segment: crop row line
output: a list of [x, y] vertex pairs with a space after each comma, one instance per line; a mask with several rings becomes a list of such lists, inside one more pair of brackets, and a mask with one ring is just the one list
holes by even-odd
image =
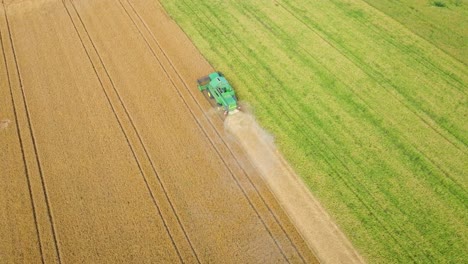
[[[373, 75], [367, 71], [358, 63], [355, 60], [362, 62], [360, 59], [355, 56], [345, 48], [341, 46], [339, 47], [323, 36], [324, 32], [319, 29], [320, 33], [315, 29], [299, 17], [293, 12], [282, 4], [283, 3], [278, 3], [284, 10], [292, 15], [295, 19], [301, 23], [312, 32], [317, 36], [327, 43], [336, 50], [344, 57], [359, 69], [363, 73], [369, 77], [370, 79], [379, 84], [378, 86], [385, 90], [387, 94], [396, 100], [396, 101], [407, 109], [420, 120], [449, 143], [461, 151], [466, 152], [466, 150], [461, 149], [461, 148], [435, 127], [426, 120], [426, 118], [421, 115], [413, 108], [413, 104], [408, 105], [404, 100], [399, 97], [407, 98], [412, 104], [414, 100], [413, 100], [406, 97], [400, 93], [398, 87], [390, 80], [383, 75], [375, 72], [375, 74]], [[390, 89], [378, 82], [377, 77], [379, 77], [385, 81], [383, 82], [389, 85], [394, 89], [392, 90], [397, 92], [399, 96], [392, 93]], [[448, 133], [453, 137], [460, 140], [457, 135], [454, 135], [450, 130], [446, 129], [444, 130]], [[424, 114], [432, 118], [434, 117], [432, 113], [428, 113], [423, 110]], [[396, 47], [394, 42], [390, 44]], [[365, 62], [360, 64], [365, 65]], [[346, 53], [342, 50], [348, 51]], [[464, 142], [461, 140], [462, 144]], [[377, 76], [373, 76], [376, 74]], [[441, 127], [445, 128], [444, 126]]]
[[[140, 161], [137, 156], [134, 148], [130, 141], [129, 137], [126, 132], [113, 104], [100, 76], [94, 64], [83, 40], [67, 6], [64, 0], [62, 2], [74, 27], [76, 32], [85, 51], [92, 67], [99, 81], [100, 85], [103, 90], [115, 116], [119, 124], [120, 128], [126, 139], [128, 145], [136, 162], [145, 183], [146, 187], [157, 210], [157, 213], [161, 219], [168, 235], [181, 263], [185, 263], [169, 229], [165, 218], [163, 217], [161, 209], [149, 184]], [[146, 150], [145, 144], [144, 144], [122, 99], [116, 88], [114, 83], [88, 31], [82, 18], [72, 0], [69, 1], [81, 24], [93, 48], [99, 59], [100, 63], [105, 71], [106, 74], [110, 81], [112, 87], [119, 100], [119, 101], [125, 112], [127, 117], [131, 124], [144, 150], [147, 157], [150, 161], [152, 167], [158, 181], [163, 187], [158, 174], [154, 167], [153, 163]], [[165, 191], [164, 192], [170, 204], [171, 203]]]
[[[430, 158], [427, 159], [438, 169], [444, 174], [447, 175], [447, 174], [438, 164], [433, 162]], [[352, 91], [357, 97], [358, 98], [364, 103], [365, 103], [368, 108], [373, 109], [374, 112], [378, 112], [367, 104], [365, 100], [360, 96], [353, 91]], [[324, 68], [327, 69], [327, 67], [321, 63], [315, 60], [313, 61], [315, 61], [321, 65], [320, 68]], [[307, 50], [303, 49], [312, 60], [313, 58], [313, 57]], [[421, 152], [423, 156], [427, 157], [427, 155], [419, 150], [416, 146], [417, 152]], [[294, 103], [295, 102], [299, 102], [300, 98], [295, 97]], [[454, 183], [457, 184], [456, 180], [452, 178], [449, 179]], [[252, 10], [253, 15], [255, 15], [259, 13], [257, 12], [253, 12]], [[261, 22], [262, 20], [266, 20], [263, 18], [257, 20]], [[269, 22], [269, 27], [271, 27], [273, 23]], [[290, 97], [294, 97], [294, 94], [291, 94]], [[277, 32], [272, 32], [272, 34], [277, 34]], [[245, 10], [245, 12], [249, 12], [249, 10]], [[313, 113], [309, 113], [307, 114], [311, 114]], [[305, 56], [300, 56], [303, 57]]]
[[[166, 188], [163, 184], [162, 181], [156, 171], [154, 164], [143, 142], [141, 137], [139, 136], [140, 143], [143, 144], [145, 152], [148, 158], [151, 161], [151, 165], [153, 169], [157, 175], [159, 181], [167, 199], [169, 202], [178, 223], [182, 229], [185, 237], [187, 240], [198, 262], [200, 263], [200, 260], [198, 255], [186, 231], [184, 226], [177, 213], [175, 207], [171, 201], [167, 192]], [[131, 17], [127, 10], [123, 5], [121, 1], [122, 0], [119, 0], [119, 3], [136, 28], [137, 28], [135, 22]], [[133, 125], [135, 130], [137, 129], [136, 128], [132, 120], [132, 125]], [[161, 66], [165, 72], [165, 68]], [[144, 38], [143, 39], [146, 41]]]
[[[7, 9], [5, 5], [4, 0], [2, 0], [3, 10], [4, 8], [4, 14], [8, 31], [9, 40], [11, 45], [16, 71], [18, 75], [19, 86], [22, 95], [22, 99], [26, 112], [26, 116], [36, 161], [38, 168], [42, 190], [44, 194], [49, 222], [51, 227], [53, 240], [55, 247], [58, 262], [61, 263], [61, 257], [60, 250], [57, 237], [57, 233], [54, 222], [48, 194], [45, 179], [40, 160], [37, 144], [32, 125], [31, 117], [28, 105], [25, 91], [20, 71], [15, 47], [12, 35], [11, 29], [10, 22], [8, 18]], [[33, 196], [29, 176], [27, 169], [26, 158], [25, 158], [23, 146], [22, 147], [23, 160], [25, 163], [26, 173], [28, 180], [28, 188], [30, 193], [31, 201], [33, 205], [33, 211], [35, 211], [35, 208], [33, 200]], [[39, 240], [41, 255], [41, 259], [43, 263], [44, 259], [39, 231], [39, 229], [37, 229]], [[34, 212], [34, 216], [36, 223], [36, 228], [38, 227], [36, 213]], [[16, 121], [17, 125], [18, 133], [20, 132], [18, 122], [18, 120]], [[11, 92], [12, 97], [13, 99], [13, 93]], [[10, 87], [10, 92], [11, 90], [11, 85]]]
[[[31, 185], [31, 181], [25, 155], [24, 146], [19, 124], [18, 115], [16, 107], [15, 98], [14, 100], [13, 92], [8, 64], [6, 59], [5, 48], [1, 31], [0, 29], [0, 44], [2, 47], [2, 51], [9, 89], [11, 99], [12, 103], [15, 121], [16, 129], [16, 134], [17, 132], [20, 147], [24, 166], [24, 172], [26, 177], [28, 192], [31, 204], [32, 211], [36, 232], [38, 246], [41, 258], [41, 262], [44, 264], [45, 263], [44, 259], [42, 246], [40, 234], [37, 217], [36, 208]], [[4, 13], [6, 7], [2, 3]]]
[[[408, 55], [411, 54], [410, 58], [417, 62], [421, 67], [429, 70], [435, 75], [441, 76], [451, 89], [453, 88], [466, 95], [466, 92], [464, 88], [463, 84], [459, 79], [454, 77], [451, 73], [441, 69], [441, 67], [437, 67], [434, 62], [430, 58], [422, 56], [418, 56], [412, 49], [407, 47], [404, 45], [397, 45], [402, 43], [400, 42], [396, 42], [393, 38], [389, 33], [388, 37], [383, 38], [383, 40], [394, 48], [398, 50], [406, 51]], [[353, 17], [353, 20], [357, 21], [368, 29], [372, 31], [374, 36], [378, 36], [380, 32], [376, 26], [372, 23], [368, 23], [367, 21], [363, 21], [359, 18]], [[379, 10], [368, 4], [365, 0], [361, 0], [362, 3], [367, 6], [376, 13], [379, 13], [383, 16], [391, 20], [397, 24], [401, 25], [400, 23]], [[343, 5], [341, 2], [331, 1], [336, 7], [345, 13], [347, 13], [347, 9]], [[421, 38], [410, 30], [407, 29], [409, 34], [421, 39], [423, 43], [427, 41], [423, 38]], [[441, 51], [438, 47], [433, 46], [432, 43], [429, 43], [432, 48], [432, 46]], [[458, 86], [454, 86], [455, 82]], [[441, 71], [444, 74], [440, 75]]]
[[[446, 55], [459, 62], [464, 65], [467, 65], [463, 61], [456, 57], [450, 54], [446, 51], [440, 48], [433, 42], [419, 34], [415, 31], [411, 30], [410, 28], [391, 16], [386, 12], [372, 4], [372, 1], [366, 0], [362, 0], [362, 2], [364, 2], [369, 6], [377, 11], [381, 13], [390, 19], [394, 22], [398, 24], [402, 27], [413, 33], [415, 35], [431, 44], [432, 46], [440, 51]], [[440, 30], [441, 29], [438, 23], [431, 23], [431, 27], [434, 27]], [[455, 33], [451, 30], [444, 26], [443, 30], [450, 33], [455, 35]], [[422, 17], [421, 16], [417, 16], [420, 21], [424, 21], [424, 22], [428, 23], [432, 22], [426, 20]]]
[[[425, 124], [445, 140], [456, 148], [466, 154], [466, 152], [450, 140], [437, 129], [430, 124], [413, 109], [407, 105], [392, 93], [384, 86], [379, 84], [379, 86], [386, 90], [391, 96], [401, 104], [406, 106], [407, 109], [417, 117]], [[460, 183], [455, 179], [438, 164], [432, 159], [423, 151], [418, 148], [416, 145], [411, 146], [415, 149], [422, 155], [443, 174], [449, 179], [457, 186], [460, 186]], [[319, 34], [306, 23], [296, 17], [299, 21], [305, 25], [313, 32], [322, 39], [337, 50], [357, 67], [371, 79], [378, 83], [373, 76], [370, 75], [356, 63], [345, 54], [335, 47], [335, 45], [329, 41]], [[351, 92], [364, 103], [366, 104], [368, 108], [373, 110], [374, 112], [379, 113], [379, 112], [368, 105], [365, 100], [352, 89], [351, 88]], [[295, 16], [291, 11], [284, 7], [283, 7], [287, 12], [294, 16]], [[453, 195], [459, 199], [456, 194], [452, 192]], [[403, 135], [402, 138], [409, 139]], [[445, 183], [442, 182], [443, 185], [447, 187]], [[312, 57], [311, 53], [308, 55]], [[392, 87], [395, 86], [391, 83]], [[340, 82], [344, 83], [340, 79]], [[447, 188], [450, 190], [452, 188]]]
[[[414, 105], [421, 106], [414, 98], [405, 94], [401, 90], [396, 84], [386, 77], [383, 74], [372, 69], [367, 69], [371, 72], [366, 71], [361, 64], [364, 65], [366, 64], [359, 58], [351, 53], [347, 48], [342, 45], [338, 44], [339, 42], [334, 40], [330, 35], [327, 35], [331, 40], [326, 39], [322, 34], [327, 34], [321, 29], [315, 29], [310, 25], [313, 24], [310, 20], [305, 21], [287, 7], [282, 3], [277, 2], [282, 8], [293, 16], [297, 20], [334, 48], [370, 78], [373, 80], [391, 96], [415, 115], [429, 127], [446, 140], [452, 145], [461, 150], [456, 144], [431, 124], [422, 116], [413, 109]], [[437, 121], [435, 114], [431, 111], [422, 107], [419, 107], [422, 112], [436, 122], [436, 124], [444, 129], [448, 134], [457, 139], [465, 146], [464, 141], [458, 134], [454, 134], [451, 130], [446, 128], [444, 125]], [[384, 84], [390, 85], [393, 90], [400, 96], [409, 101], [409, 105], [396, 95], [387, 87], [378, 82], [377, 78], [382, 79]], [[457, 82], [460, 83], [460, 81], [453, 79]], [[394, 46], [394, 43], [388, 43]]]
[[[440, 167], [440, 165], [436, 163], [425, 153], [417, 147], [413, 146], [417, 151], [419, 153], [422, 155], [441, 172], [446, 176], [457, 186], [461, 185], [447, 173], [444, 169]], [[324, 69], [330, 72], [326, 65], [316, 60], [310, 52], [303, 48], [300, 48], [305, 52], [307, 56], [299, 56], [303, 58], [308, 57], [314, 62], [319, 64], [321, 69]], [[362, 96], [357, 93], [351, 88], [351, 93], [355, 95], [359, 100], [375, 113], [379, 113], [380, 112], [370, 106]], [[292, 97], [294, 102], [299, 102], [301, 98], [295, 97], [293, 92], [288, 97]], [[385, 132], [384, 128], [375, 121], [371, 122], [378, 127], [384, 132]], [[336, 77], [339, 82], [343, 85], [346, 83], [338, 77]], [[265, 21], [265, 18], [258, 18], [259, 23], [262, 23], [262, 21]], [[251, 11], [254, 16], [260, 12]], [[306, 107], [306, 112], [309, 117], [312, 113], [308, 112]], [[267, 21], [267, 22], [271, 28], [273, 23]], [[273, 31], [271, 33], [276, 35], [279, 33]], [[311, 63], [312, 61], [306, 60], [307, 63]], [[407, 137], [403, 136], [403, 138], [409, 140]], [[372, 115], [367, 115], [373, 119]], [[245, 12], [249, 12], [250, 9], [245, 11]], [[309, 125], [307, 126], [311, 129]], [[455, 196], [457, 195], [453, 194]]]

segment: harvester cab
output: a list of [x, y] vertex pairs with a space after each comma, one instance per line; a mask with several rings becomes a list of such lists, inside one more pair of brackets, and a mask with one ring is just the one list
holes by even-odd
[[205, 76], [197, 80], [199, 90], [203, 92], [203, 91], [207, 90], [207, 94], [210, 99], [214, 99], [219, 106], [223, 107], [225, 115], [230, 114], [237, 112], [240, 108], [238, 105], [236, 96], [234, 91], [232, 87], [221, 72], [214, 72], [206, 76]]

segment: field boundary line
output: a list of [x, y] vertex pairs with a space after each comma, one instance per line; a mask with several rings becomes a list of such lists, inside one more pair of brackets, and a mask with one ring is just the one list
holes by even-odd
[[7, 25], [9, 38], [10, 40], [12, 50], [18, 76], [19, 84], [22, 96], [23, 103], [26, 111], [27, 123], [28, 123], [35, 156], [37, 165], [39, 170], [40, 180], [46, 203], [47, 212], [52, 232], [53, 241], [55, 246], [57, 257], [58, 262], [61, 263], [62, 262], [61, 257], [60, 250], [57, 237], [57, 232], [55, 226], [49, 197], [47, 193], [47, 188], [40, 160], [36, 139], [34, 135], [34, 130], [32, 126], [31, 118], [26, 96], [24, 89], [23, 82], [20, 71], [13, 39], [10, 25], [8, 17], [6, 8], [3, 0], [2, 3], [4, 7], [4, 13]]
[[[237, 177], [234, 176], [234, 174], [227, 164], [223, 157], [203, 128], [198, 119], [188, 105], [175, 84], [166, 69], [162, 64], [155, 53], [152, 47], [142, 33], [136, 24], [135, 25], [141, 35], [146, 41], [148, 46], [157, 60], [168, 76], [177, 92], [178, 92], [179, 96], [184, 102], [186, 106], [190, 111], [194, 119], [198, 125], [201, 130], [205, 135], [208, 139], [213, 147], [216, 151], [233, 178], [236, 182], [238, 186], [242, 191], [244, 195], [250, 203], [250, 196], [246, 194], [243, 188], [238, 181]], [[159, 43], [151, 31], [146, 23], [141, 17], [131, 4], [127, 1], [132, 9], [158, 46], [160, 51], [162, 52], [166, 59], [172, 67], [174, 71], [177, 75], [184, 86], [188, 89], [186, 82], [182, 78], [170, 59], [160, 46]], [[289, 237], [288, 233], [284, 229], [284, 228], [279, 222], [275, 214], [264, 200], [263, 196], [259, 192], [256, 185], [252, 183], [251, 179], [247, 175], [246, 177], [250, 183], [255, 189], [257, 193], [272, 216], [275, 220], [277, 224], [284, 233], [286, 237], [289, 241], [292, 247], [294, 247], [297, 253], [301, 259], [305, 262], [304, 258]], [[208, 121], [215, 132], [231, 154], [238, 165], [238, 166], [244, 173], [246, 176], [246, 173], [243, 167], [239, 165], [239, 162], [235, 156], [222, 138], [217, 130], [208, 118], [204, 115], [206, 120]], [[251, 203], [252, 208], [254, 209], [258, 216], [261, 220], [264, 226], [276, 243], [276, 240], [267, 226], [260, 214], [257, 210], [255, 206]], [[201, 106], [197, 100], [193, 98], [193, 94], [189, 90], [189, 93], [202, 111]], [[278, 248], [283, 248], [277, 244]], [[289, 262], [286, 256], [285, 259]]]
[[[9, 89], [13, 110], [15, 119], [16, 131], [18, 138], [21, 151], [27, 185], [30, 200], [34, 222], [36, 231], [38, 245], [41, 258], [41, 262], [44, 264], [45, 262], [43, 252], [42, 245], [36, 212], [36, 208], [32, 191], [31, 182], [26, 160], [22, 138], [18, 118], [16, 106], [13, 94], [9, 70], [5, 52], [5, 47], [1, 30], [0, 31], [0, 44], [2, 47], [2, 51], [5, 67]], [[3, 6], [4, 10], [5, 8], [4, 4]]]
[[[162, 221], [168, 235], [176, 252], [181, 263], [184, 263], [184, 261], [179, 250], [171, 233], [169, 230], [168, 225], [164, 217], [153, 192], [149, 185], [148, 181], [143, 170], [140, 162], [131, 143], [119, 117], [111, 100], [106, 89], [104, 87], [103, 83], [99, 74], [84, 43], [82, 38], [73, 19], [69, 10], [66, 5], [65, 0], [61, 0], [64, 6], [79, 38], [85, 52], [94, 71], [102, 89], [113, 112], [130, 149], [139, 169], [145, 183], [145, 185], [157, 210], [158, 214]], [[107, 70], [84, 24], [75, 6], [71, 0], [69, 1], [79, 19], [81, 24], [89, 39], [112, 85], [114, 86], [113, 82], [109, 75]], [[122, 107], [127, 111], [125, 107], [121, 101]], [[119, 98], [120, 100], [120, 95], [117, 94]], [[130, 117], [128, 117], [130, 120], [132, 122]], [[137, 135], [139, 133], [136, 131]]]

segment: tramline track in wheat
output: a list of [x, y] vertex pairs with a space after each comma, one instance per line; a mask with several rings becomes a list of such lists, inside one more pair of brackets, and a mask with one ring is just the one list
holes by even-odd
[[[122, 99], [117, 90], [114, 83], [111, 78], [100, 56], [97, 52], [96, 48], [76, 8], [72, 1], [62, 1], [69, 14], [71, 20], [74, 21], [66, 5], [66, 2], [70, 2], [74, 12], [77, 16], [80, 24], [83, 28], [87, 38], [90, 42], [93, 50], [98, 58], [99, 64], [103, 67], [105, 74], [109, 81], [113, 91], [118, 99], [118, 104], [123, 108], [125, 116], [124, 118], [130, 122], [131, 126], [131, 130], [135, 133], [138, 140], [137, 145], [140, 144], [143, 149], [145, 157], [142, 159], [149, 160], [152, 171], [150, 172], [158, 181], [158, 186], [160, 186], [165, 197], [163, 198], [161, 197], [157, 200], [162, 199], [167, 200], [174, 215], [177, 220], [177, 224], [181, 227], [184, 236], [187, 240], [192, 251], [193, 255], [188, 253], [189, 257], [184, 259], [188, 262], [199, 261], [198, 256], [197, 256], [185, 231], [183, 226], [180, 221], [168, 196], [167, 197], [167, 192], [154, 166], [154, 163], [149, 156], [148, 152], [142, 139], [136, 128], [134, 123], [127, 109], [124, 104]], [[152, 190], [148, 183], [148, 179], [144, 175], [142, 170], [142, 175], [154, 201], [158, 208], [158, 212], [163, 220], [168, 231], [169, 235], [171, 235], [166, 222], [163, 216], [160, 211], [159, 207], [154, 199], [154, 195]], [[172, 241], [182, 261], [183, 261], [176, 244], [173, 238], [171, 238]], [[157, 194], [162, 192], [160, 190], [156, 190]], [[109, 98], [109, 102], [112, 106], [112, 103]], [[84, 43], [83, 45], [84, 49], [86, 50]], [[78, 35], [78, 30], [75, 26]], [[92, 63], [91, 57], [90, 59], [91, 63]], [[102, 86], [103, 90], [104, 88], [103, 84]], [[99, 76], [97, 72], [95, 73]], [[195, 259], [192, 259], [193, 256]]]
[[[14, 250], [20, 254], [16, 255], [0, 254], [0, 258], [9, 262], [15, 262], [19, 261], [21, 255], [26, 256], [22, 259], [31, 262], [44, 262], [39, 233], [35, 203], [32, 195], [30, 174], [26, 165], [24, 147], [19, 124], [16, 104], [13, 92], [14, 73], [8, 68], [11, 68], [7, 60], [7, 44], [9, 41], [5, 34], [4, 19], [5, 12], [3, 4], [0, 7], [1, 20], [0, 25], [0, 43], [2, 52], [0, 54], [0, 104], [2, 108], [1, 114], [5, 117], [12, 118], [13, 122], [7, 123], [7, 126], [0, 129], [5, 131], [0, 134], [0, 145], [3, 151], [0, 151], [0, 167], [2, 171], [0, 178], [3, 183], [0, 198], [0, 203], [2, 208], [10, 208], [10, 210], [1, 210], [0, 215], [0, 220], [3, 224], [0, 228], [0, 237], [8, 238], [0, 244], [0, 252], [9, 252]], [[19, 176], [11, 180], [9, 176], [15, 173]], [[13, 130], [13, 133], [7, 134], [5, 130]]]

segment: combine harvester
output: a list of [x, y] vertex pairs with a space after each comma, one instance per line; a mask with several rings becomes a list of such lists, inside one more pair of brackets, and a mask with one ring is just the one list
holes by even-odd
[[232, 87], [221, 72], [214, 72], [206, 76], [205, 76], [197, 80], [198, 84], [198, 89], [202, 92], [206, 90], [207, 94], [210, 99], [214, 99], [218, 105], [224, 109], [224, 115], [233, 114], [237, 112], [240, 108], [238, 105], [236, 96], [234, 91]]

